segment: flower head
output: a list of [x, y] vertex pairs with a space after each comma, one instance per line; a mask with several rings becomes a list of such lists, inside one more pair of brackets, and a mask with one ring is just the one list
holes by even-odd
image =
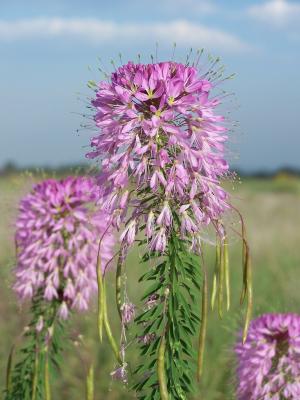
[[236, 351], [238, 362], [237, 372], [238, 378], [238, 400], [251, 400], [266, 399], [279, 400], [282, 398], [295, 400], [300, 398], [300, 315], [292, 314], [266, 314], [253, 321], [250, 326], [248, 335], [245, 345], [239, 342], [236, 347]]
[[[216, 114], [215, 109], [220, 102], [216, 97], [211, 97], [210, 93], [214, 86], [209, 74], [200, 74], [196, 67], [173, 62], [165, 62], [150, 64], [135, 64], [130, 62], [112, 73], [110, 81], [100, 82], [96, 90], [96, 97], [91, 101], [95, 109], [95, 122], [98, 132], [91, 142], [93, 149], [87, 156], [91, 158], [99, 157], [103, 160], [99, 180], [103, 193], [107, 198], [105, 205], [115, 216], [115, 225], [120, 227], [120, 214], [127, 225], [120, 239], [127, 244], [132, 244], [138, 227], [148, 217], [146, 232], [152, 250], [164, 252], [166, 239], [173, 226], [173, 211], [181, 218], [181, 235], [191, 237], [200, 233], [203, 226], [219, 221], [222, 215], [228, 208], [228, 195], [220, 186], [220, 179], [227, 174], [228, 165], [224, 158], [224, 143], [227, 138], [224, 117]], [[129, 179], [133, 179], [135, 188], [132, 195], [128, 194]], [[128, 211], [133, 209], [132, 204], [135, 210], [131, 221], [125, 218]], [[186, 207], [184, 212], [180, 212], [182, 206]], [[150, 193], [156, 198], [153, 203]]]
[[79, 177], [75, 178], [70, 177], [62, 180], [48, 179], [34, 186], [32, 192], [24, 197], [20, 202], [19, 213], [16, 224], [17, 265], [16, 270], [16, 279], [14, 287], [21, 299], [31, 298], [40, 291], [47, 302], [55, 299], [60, 302], [59, 314], [63, 319], [67, 318], [70, 309], [87, 310], [91, 293], [97, 290], [96, 275], [96, 267], [98, 248], [101, 236], [103, 236], [101, 244], [101, 257], [102, 269], [104, 269], [111, 258], [114, 241], [111, 230], [108, 226], [109, 218], [108, 213], [95, 209], [95, 202], [98, 198], [98, 188], [92, 179]]

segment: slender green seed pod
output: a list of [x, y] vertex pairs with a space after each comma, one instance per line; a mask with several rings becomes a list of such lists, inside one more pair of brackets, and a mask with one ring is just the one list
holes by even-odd
[[205, 342], [207, 330], [207, 323], [208, 301], [208, 295], [207, 274], [205, 268], [204, 270], [203, 282], [202, 297], [202, 314], [200, 330], [199, 337], [198, 352], [197, 373], [197, 377], [198, 383], [200, 380], [202, 375], [203, 369], [204, 352], [205, 348]]
[[229, 256], [227, 239], [225, 238], [223, 249], [224, 268], [225, 278], [226, 298], [226, 308], [228, 312], [230, 308], [230, 299], [231, 295], [230, 290], [230, 281], [229, 262]]
[[218, 267], [218, 312], [221, 319], [223, 316], [223, 302], [224, 282], [224, 261], [223, 246], [218, 245], [220, 249], [220, 255]]
[[44, 377], [45, 385], [45, 400], [51, 400], [51, 393], [50, 382], [49, 363], [49, 357], [48, 348], [46, 348], [45, 357]]
[[39, 352], [37, 348], [36, 349], [35, 355], [34, 372], [32, 386], [32, 395], [31, 400], [36, 400], [38, 379], [39, 369]]
[[213, 280], [212, 288], [211, 303], [211, 309], [214, 310], [215, 301], [216, 297], [217, 289], [217, 276], [215, 272], [214, 271]]
[[94, 400], [94, 368], [93, 364], [91, 364], [88, 370], [86, 381], [86, 400]]
[[116, 275], [116, 300], [117, 308], [121, 321], [122, 319], [122, 315], [121, 308], [122, 304], [121, 297], [121, 290], [122, 276], [122, 272], [124, 263], [124, 259], [122, 250], [121, 248], [117, 264]]
[[252, 281], [252, 272], [251, 263], [249, 259], [248, 263], [247, 272], [247, 306], [245, 320], [243, 334], [243, 344], [246, 341], [250, 322], [252, 314], [253, 302]]
[[110, 325], [108, 319], [107, 311], [106, 296], [106, 292], [105, 285], [103, 282], [103, 303], [104, 305], [103, 310], [104, 308], [103, 320], [105, 329], [108, 339], [110, 345], [118, 362], [122, 365], [122, 360], [119, 351], [118, 347], [112, 333]]
[[247, 276], [249, 265], [249, 247], [245, 238], [243, 236], [243, 286], [240, 299], [240, 304], [242, 305], [244, 302], [246, 297], [247, 291]]
[[213, 278], [213, 282], [211, 300], [211, 309], [213, 310], [214, 308], [217, 292], [218, 281], [219, 267], [221, 255], [221, 249], [219, 243], [217, 243], [216, 248], [216, 253], [215, 268]]
[[15, 350], [15, 346], [14, 344], [11, 348], [7, 362], [6, 375], [6, 389], [7, 393], [10, 393], [12, 381], [12, 363]]
[[165, 336], [163, 335], [161, 339], [160, 345], [158, 351], [157, 370], [161, 400], [169, 400], [169, 398], [166, 379], [165, 370]]

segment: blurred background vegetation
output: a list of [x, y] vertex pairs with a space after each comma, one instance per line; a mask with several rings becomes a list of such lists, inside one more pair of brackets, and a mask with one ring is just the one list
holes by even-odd
[[[226, 184], [233, 195], [234, 203], [241, 211], [245, 219], [253, 259], [254, 279], [254, 316], [267, 312], [299, 312], [300, 297], [299, 284], [300, 250], [300, 177], [290, 171], [282, 171], [270, 176], [243, 177], [242, 183], [238, 182]], [[19, 198], [28, 192], [34, 181], [40, 180], [47, 176], [61, 176], [71, 173], [67, 168], [56, 173], [22, 172], [8, 166], [0, 175], [0, 329], [1, 333], [0, 354], [1, 387], [4, 388], [6, 362], [12, 344], [17, 341], [18, 336], [29, 321], [26, 305], [21, 308], [11, 288], [13, 279], [14, 255], [14, 223]], [[85, 374], [90, 363], [95, 362], [96, 400], [132, 399], [136, 396], [120, 383], [111, 380], [110, 373], [115, 367], [114, 360], [106, 341], [101, 346], [97, 339], [95, 304], [89, 314], [74, 315], [67, 325], [65, 334], [71, 339], [63, 355], [61, 366], [53, 390], [53, 400], [65, 399], [82, 400], [85, 395]], [[232, 351], [236, 337], [242, 323], [242, 311], [239, 305], [239, 297], [241, 286], [241, 246], [238, 238], [233, 235], [230, 248], [230, 260], [232, 291], [232, 310], [220, 321], [215, 313], [210, 313], [204, 377], [195, 399], [201, 398], [207, 400], [234, 399], [234, 373], [235, 363]], [[131, 301], [138, 303], [142, 288], [136, 282], [147, 266], [139, 264], [139, 251], [134, 247], [126, 264], [128, 279], [128, 290]], [[119, 333], [119, 324], [114, 302], [114, 270], [108, 276], [110, 317], [116, 337]], [[213, 247], [207, 244], [204, 249], [207, 266], [211, 275], [214, 265]], [[132, 346], [128, 350], [128, 358], [133, 367], [138, 357]], [[238, 223], [233, 216], [228, 216], [229, 221], [238, 228]], [[81, 173], [83, 169], [77, 169], [74, 173]], [[127, 341], [134, 339], [129, 336]]]

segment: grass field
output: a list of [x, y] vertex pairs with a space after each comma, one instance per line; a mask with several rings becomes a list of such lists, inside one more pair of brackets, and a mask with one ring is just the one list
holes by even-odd
[[[252, 255], [254, 274], [254, 314], [258, 315], [265, 312], [300, 312], [300, 292], [299, 288], [300, 266], [300, 180], [289, 176], [279, 176], [275, 179], [269, 180], [247, 179], [232, 190], [235, 205], [240, 209], [245, 218]], [[87, 315], [76, 316], [69, 323], [67, 329], [68, 335], [73, 341], [73, 345], [69, 345], [63, 357], [62, 368], [58, 375], [53, 394], [53, 400], [83, 400], [85, 393], [84, 379], [87, 366], [93, 360], [96, 365], [96, 400], [133, 399], [134, 395], [120, 384], [111, 380], [109, 373], [114, 367], [114, 360], [105, 341], [101, 346], [97, 341], [96, 319], [94, 311]], [[0, 347], [0, 383], [4, 388], [5, 376], [5, 367], [10, 347], [16, 339], [28, 321], [26, 310], [21, 310], [11, 289], [12, 276], [11, 272], [14, 264], [13, 224], [17, 209], [18, 199], [31, 187], [32, 179], [27, 175], [16, 175], [8, 177], [0, 177], [0, 330], [1, 334]], [[219, 400], [234, 399], [234, 359], [231, 352], [241, 321], [241, 311], [238, 302], [241, 284], [240, 242], [234, 236], [231, 241], [231, 254], [232, 310], [220, 321], [214, 312], [209, 314], [209, 328], [205, 361], [205, 373], [197, 395], [194, 399]], [[145, 267], [138, 264], [138, 251], [134, 248], [127, 263], [128, 279], [128, 289], [131, 300], [137, 303], [142, 289], [137, 284], [137, 279]], [[112, 272], [109, 279], [111, 319], [114, 330], [118, 335], [119, 324], [114, 307], [114, 277]], [[206, 244], [207, 266], [212, 272], [213, 266], [212, 249]], [[134, 364], [136, 353], [129, 348], [128, 357]], [[83, 344], [79, 344], [78, 335], [82, 335]]]

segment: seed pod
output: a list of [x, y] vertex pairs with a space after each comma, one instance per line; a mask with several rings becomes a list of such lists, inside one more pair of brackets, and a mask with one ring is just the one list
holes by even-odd
[[199, 337], [198, 355], [197, 372], [197, 377], [199, 383], [203, 370], [203, 361], [204, 357], [205, 343], [207, 328], [207, 323], [208, 295], [207, 278], [207, 274], [205, 268], [204, 270], [203, 282], [202, 297], [202, 314], [200, 330]]
[[161, 400], [167, 400], [169, 399], [166, 380], [165, 369], [165, 336], [163, 335], [161, 339], [161, 340], [158, 352], [157, 369], [158, 378], [159, 384], [159, 388], [160, 392]]
[[226, 298], [226, 306], [228, 312], [230, 308], [230, 281], [229, 264], [229, 260], [228, 245], [226, 237], [225, 239], [223, 249], [224, 268], [225, 278]]
[[221, 249], [219, 243], [219, 241], [216, 246], [216, 254], [215, 267], [213, 279], [212, 293], [211, 298], [211, 306], [212, 310], [214, 309], [215, 301], [217, 293], [218, 279], [219, 271], [219, 267], [221, 256]]
[[123, 268], [124, 264], [124, 257], [123, 250], [121, 247], [120, 251], [117, 264], [116, 275], [116, 300], [117, 308], [121, 321], [122, 319], [122, 315], [121, 308], [122, 304], [121, 295], [122, 273]]
[[221, 319], [223, 316], [223, 302], [224, 282], [224, 255], [223, 248], [224, 247], [219, 244], [218, 245], [220, 254], [218, 266], [218, 312]]
[[105, 284], [103, 284], [103, 321], [105, 329], [108, 339], [110, 345], [113, 351], [117, 361], [118, 361], [121, 365], [123, 361], [122, 361], [118, 347], [112, 333], [110, 325], [108, 318], [107, 311], [106, 292]]
[[252, 272], [251, 263], [249, 259], [248, 263], [246, 280], [247, 286], [247, 306], [245, 320], [243, 334], [243, 344], [246, 341], [250, 322], [252, 313], [253, 303], [252, 281]]
[[91, 364], [88, 370], [88, 373], [86, 379], [86, 399], [89, 400], [94, 400], [94, 368], [93, 364]]

